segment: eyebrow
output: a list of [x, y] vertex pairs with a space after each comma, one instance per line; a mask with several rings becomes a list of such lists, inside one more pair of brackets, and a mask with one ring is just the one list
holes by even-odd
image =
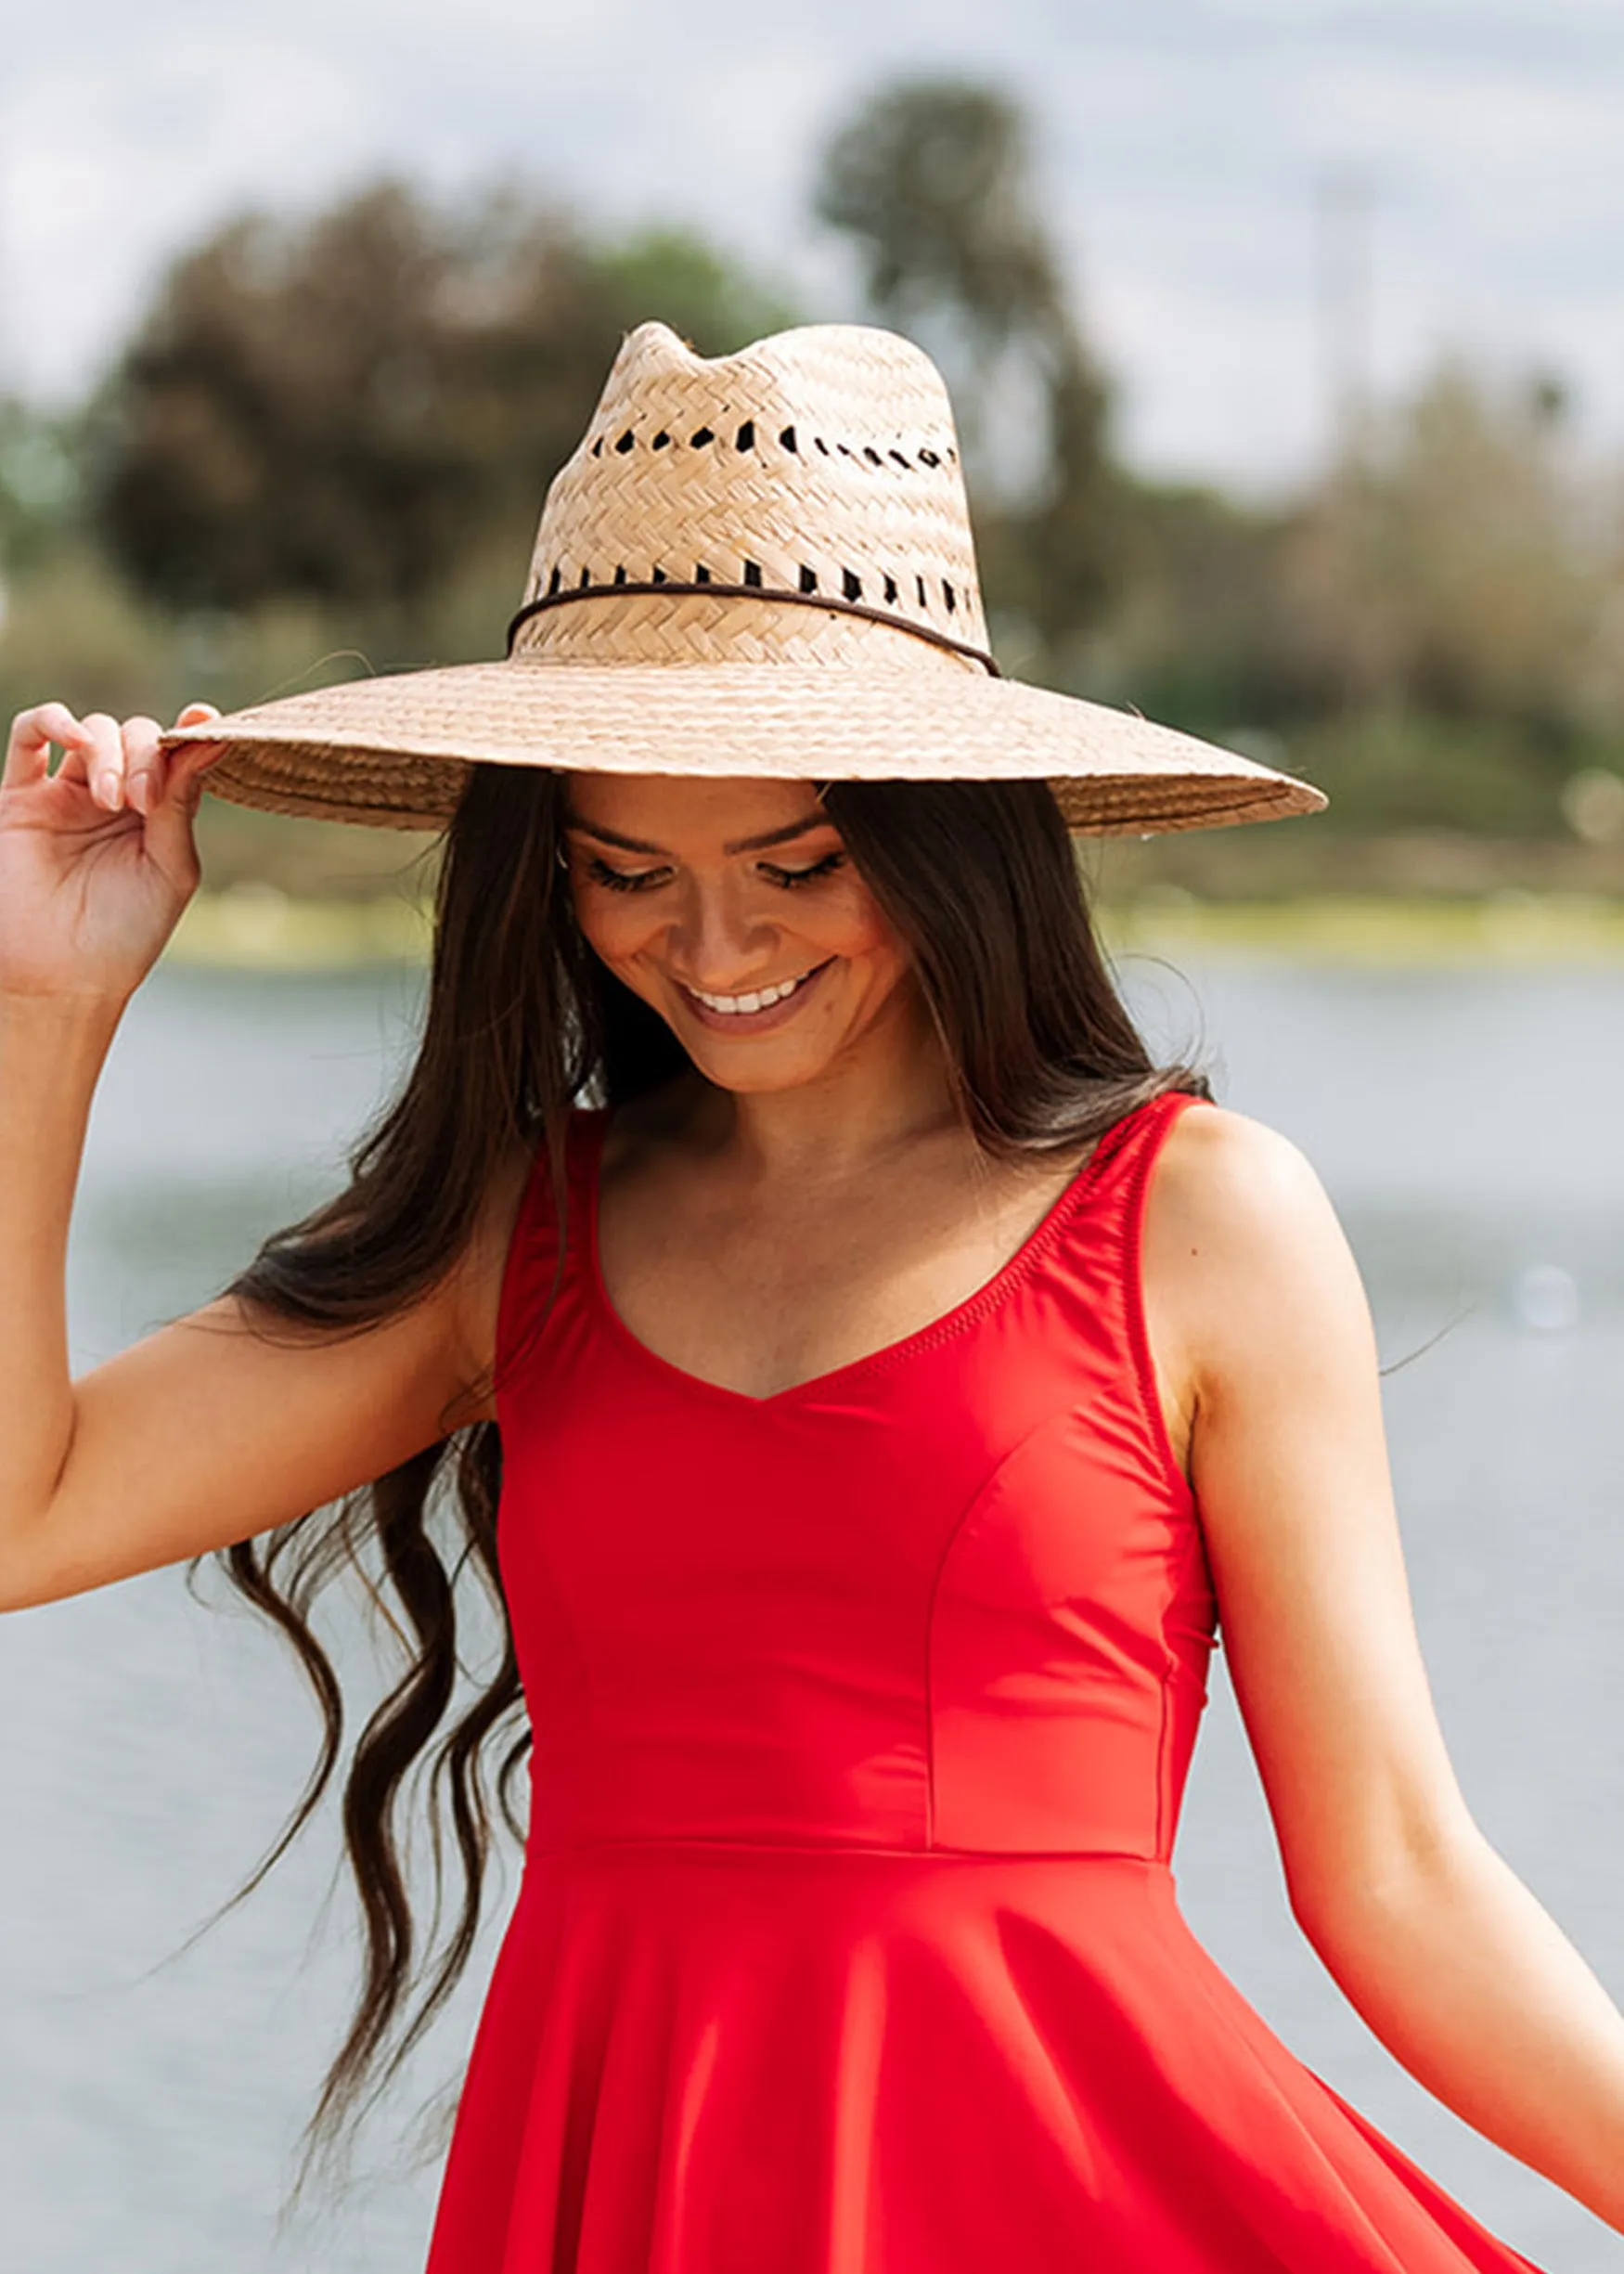
[[[767, 849], [791, 843], [816, 830], [835, 826], [828, 815], [820, 810], [775, 830], [729, 843], [722, 848], [728, 856]], [[565, 827], [622, 850], [665, 859], [673, 858], [664, 847], [620, 833], [566, 812]]]

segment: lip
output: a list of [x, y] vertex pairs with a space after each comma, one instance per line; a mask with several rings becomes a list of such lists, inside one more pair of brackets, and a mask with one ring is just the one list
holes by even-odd
[[813, 967], [790, 996], [754, 1013], [722, 1013], [713, 1010], [682, 983], [677, 983], [688, 1011], [700, 1024], [715, 1032], [738, 1036], [757, 1035], [772, 1030], [787, 1023], [799, 1010], [836, 959], [832, 957]]

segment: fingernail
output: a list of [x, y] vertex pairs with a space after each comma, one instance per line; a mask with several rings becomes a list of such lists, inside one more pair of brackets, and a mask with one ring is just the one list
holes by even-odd
[[93, 794], [96, 801], [104, 808], [110, 811], [118, 810], [121, 804], [121, 784], [116, 777], [104, 774], [97, 779]]
[[148, 815], [150, 809], [151, 798], [151, 788], [149, 777], [144, 773], [137, 773], [129, 778], [126, 784], [126, 799], [131, 808], [142, 816]]

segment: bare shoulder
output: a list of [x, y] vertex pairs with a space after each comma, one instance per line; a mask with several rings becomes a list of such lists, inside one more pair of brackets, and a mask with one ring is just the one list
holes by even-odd
[[1228, 1108], [1198, 1100], [1179, 1116], [1165, 1140], [1153, 1186], [1154, 1212], [1168, 1224], [1207, 1245], [1291, 1236], [1332, 1214], [1329, 1201], [1313, 1165], [1293, 1142], [1268, 1125]]
[[1331, 1201], [1308, 1156], [1279, 1131], [1229, 1109], [1200, 1102], [1182, 1112], [1166, 1139], [1147, 1205], [1144, 1236], [1145, 1286], [1160, 1344], [1176, 1368], [1193, 1378], [1237, 1366], [1279, 1363], [1295, 1338], [1367, 1333], [1368, 1314], [1356, 1265]]

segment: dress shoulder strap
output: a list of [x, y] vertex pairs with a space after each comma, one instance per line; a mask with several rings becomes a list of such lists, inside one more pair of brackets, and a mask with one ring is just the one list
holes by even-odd
[[1102, 1133], [1083, 1166], [995, 1285], [1016, 1279], [1035, 1287], [1065, 1290], [1067, 1305], [1097, 1342], [1102, 1336], [1122, 1352], [1133, 1338], [1138, 1299], [1139, 1255], [1145, 1193], [1160, 1148], [1192, 1095], [1166, 1091], [1130, 1108]]
[[1163, 1145], [1187, 1107], [1200, 1101], [1191, 1092], [1168, 1091], [1133, 1108], [1105, 1132], [1074, 1188], [1077, 1197], [1049, 1262], [1049, 1286], [1059, 1293], [1063, 1317], [1119, 1403], [1128, 1438], [1141, 1446], [1148, 1474], [1157, 1477], [1174, 1506], [1188, 1507], [1190, 1492], [1168, 1441], [1150, 1346], [1142, 1274], [1142, 1234], [1150, 1181]]
[[[566, 1280], [580, 1268], [586, 1237], [589, 1200], [588, 1179], [606, 1111], [576, 1107], [565, 1121], [561, 1179], [544, 1138], [538, 1143], [519, 1206], [505, 1263], [497, 1316], [496, 1367], [498, 1384], [530, 1355]], [[561, 1183], [564, 1201], [561, 1220], [558, 1205]]]
[[1141, 1310], [1141, 1251], [1146, 1199], [1152, 1174], [1163, 1147], [1183, 1111], [1199, 1101], [1192, 1092], [1166, 1090], [1131, 1110], [1106, 1131], [1082, 1177], [1088, 1187], [1086, 1206], [1079, 1211], [1077, 1232], [1095, 1244], [1102, 1264], [1116, 1278], [1128, 1311], [1131, 1335]]
[[1200, 1101], [1192, 1092], [1166, 1090], [1128, 1111], [1104, 1132], [1082, 1175], [1097, 1206], [1104, 1203], [1107, 1194], [1115, 1194], [1132, 1216], [1138, 1214], [1154, 1164], [1176, 1120], [1188, 1106]]
[[1203, 1102], [1190, 1092], [1167, 1091], [1152, 1099], [1118, 1125], [1122, 1136], [1106, 1173], [1116, 1188], [1117, 1205], [1115, 1214], [1120, 1246], [1121, 1277], [1131, 1338], [1140, 1346], [1142, 1360], [1145, 1337], [1141, 1251], [1146, 1203], [1151, 1178], [1158, 1157], [1177, 1121], [1190, 1105]]

